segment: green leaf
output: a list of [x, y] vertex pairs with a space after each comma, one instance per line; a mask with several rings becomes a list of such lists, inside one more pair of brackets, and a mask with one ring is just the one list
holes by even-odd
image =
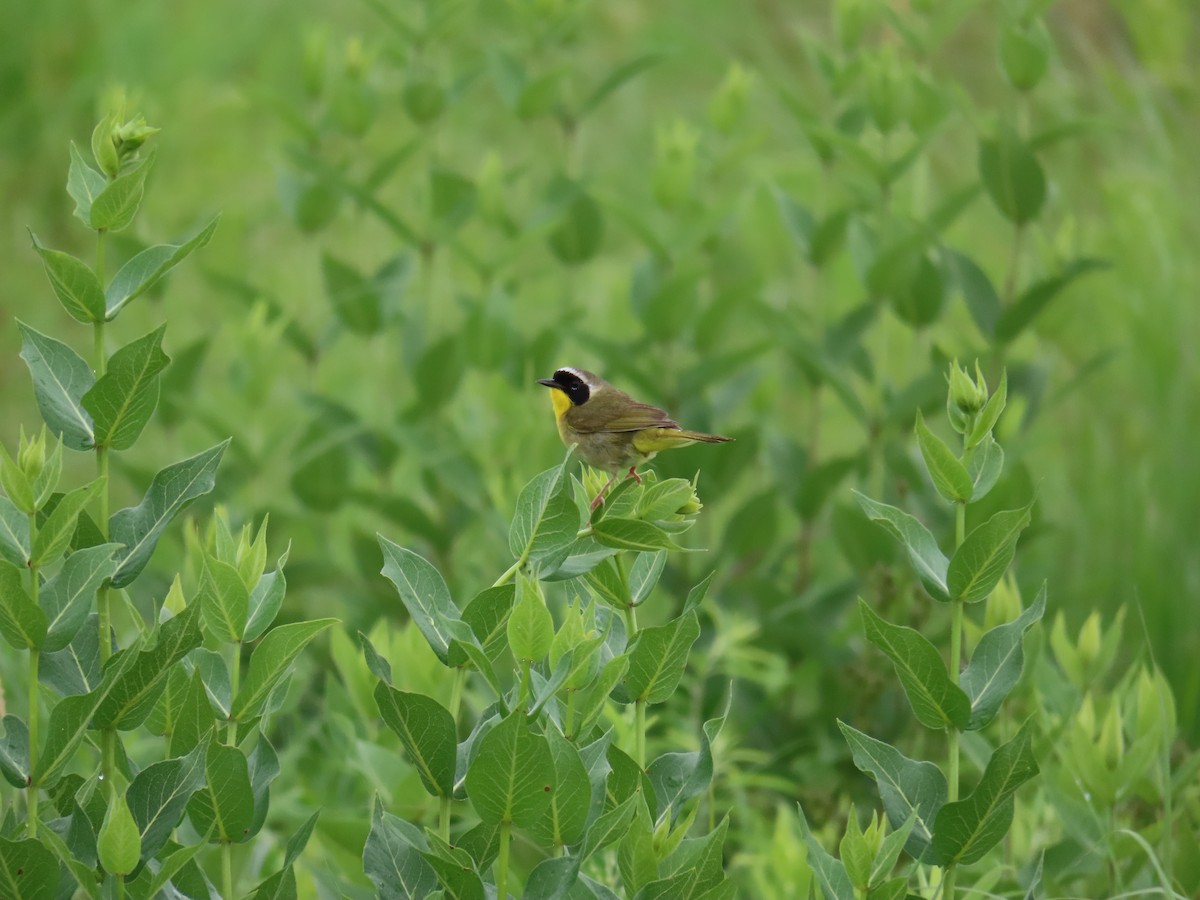
[[554, 637], [554, 627], [552, 617], [536, 583], [521, 574], [518, 580], [518, 599], [507, 621], [507, 636], [513, 656], [519, 661], [540, 662], [549, 651]]
[[839, 857], [853, 886], [861, 893], [865, 893], [868, 887], [875, 847], [868, 846], [858, 821], [857, 810], [851, 809], [844, 834], [838, 846]]
[[0, 560], [5, 560], [22, 569], [26, 567], [30, 554], [29, 531], [29, 516], [18, 509], [7, 497], [0, 496]]
[[111, 799], [98, 835], [97, 848], [100, 862], [106, 871], [119, 876], [129, 875], [137, 866], [141, 855], [141, 842], [139, 829], [131, 813], [124, 794], [118, 792]]
[[180, 873], [188, 871], [188, 867], [191, 863], [191, 870], [199, 875], [199, 870], [192, 861], [199, 852], [207, 847], [211, 832], [203, 834], [199, 842], [176, 850], [163, 859], [161, 866], [154, 875], [146, 889], [144, 896], [148, 897], [159, 897], [161, 892], [165, 889], [168, 883], [180, 876]]
[[664, 861], [663, 869], [672, 884], [672, 889], [668, 891], [656, 891], [653, 883], [644, 889], [644, 897], [666, 900], [694, 900], [704, 895], [712, 888], [724, 882], [723, 859], [725, 841], [729, 826], [729, 819], [727, 815], [710, 834], [701, 837], [684, 839], [674, 853]]
[[965, 445], [968, 450], [972, 450], [989, 437], [1006, 405], [1007, 395], [1007, 370], [1002, 371], [1000, 383], [976, 418], [970, 432], [966, 438]]
[[157, 630], [157, 640], [152, 648], [140, 651], [134, 648], [125, 651], [121, 667], [108, 666], [92, 719], [92, 727], [98, 729], [116, 728], [127, 731], [144, 722], [152, 710], [172, 666], [203, 642], [198, 606], [193, 603], [180, 614], [162, 624]]
[[824, 849], [812, 833], [802, 808], [797, 804], [802, 836], [808, 850], [807, 860], [826, 900], [856, 900], [854, 890], [843, 864]]
[[546, 813], [555, 784], [553, 757], [546, 738], [531, 731], [522, 710], [516, 710], [487, 733], [479, 742], [478, 750], [467, 771], [466, 782], [467, 793], [476, 811], [486, 823], [507, 822], [523, 827], [533, 826]]
[[925, 424], [922, 414], [918, 409], [915, 427], [919, 445], [926, 467], [937, 491], [946, 499], [952, 502], [966, 503], [971, 499], [974, 487], [972, 480], [965, 466], [959, 460], [942, 439], [932, 433]]
[[64, 697], [88, 693], [101, 685], [102, 675], [100, 660], [98, 615], [90, 612], [84, 623], [67, 647], [55, 652], [43, 652], [40, 665], [39, 680]]
[[419, 555], [377, 535], [385, 559], [381, 573], [394, 584], [407, 610], [420, 631], [443, 664], [448, 664], [450, 642], [455, 639], [470, 643], [473, 637], [470, 627], [463, 623], [444, 580], [436, 568]]
[[47, 518], [38, 531], [32, 547], [31, 560], [33, 565], [41, 566], [58, 558], [67, 547], [75, 530], [77, 520], [80, 513], [106, 486], [105, 478], [98, 478], [88, 484], [64, 495]]
[[525, 885], [523, 896], [524, 900], [554, 900], [570, 896], [571, 889], [577, 885], [581, 861], [578, 857], [561, 856], [543, 859], [530, 873]]
[[872, 500], [854, 490], [856, 499], [868, 517], [879, 523], [906, 546], [911, 562], [926, 589], [935, 600], [946, 601], [949, 597], [946, 581], [947, 577], [948, 561], [932, 535], [916, 518], [895, 507]]
[[889, 623], [881, 618], [860, 597], [859, 604], [865, 636], [891, 659], [918, 720], [928, 728], [939, 730], [951, 728], [963, 729], [969, 721], [970, 701], [963, 691], [952, 681], [936, 648], [922, 635], [914, 629]]
[[242, 642], [245, 633], [249, 612], [249, 594], [237, 568], [212, 557], [205, 553], [200, 583], [196, 599], [200, 604], [207, 630], [221, 641]]
[[991, 722], [1003, 701], [1020, 679], [1024, 662], [1023, 647], [1023, 634], [1034, 624], [1042, 619], [1046, 602], [1046, 588], [1044, 583], [1033, 604], [1021, 613], [1016, 620], [993, 628], [980, 639], [969, 664], [962, 674], [961, 686], [971, 701], [971, 715], [967, 726], [969, 730], [981, 729]]
[[570, 450], [560, 465], [539, 474], [523, 488], [517, 500], [516, 509], [509, 531], [509, 548], [514, 557], [535, 563], [547, 557], [558, 554], [575, 540], [581, 521], [580, 513], [571, 496], [565, 470], [571, 454]]
[[1042, 280], [1025, 289], [1013, 304], [1003, 311], [997, 322], [995, 337], [1001, 343], [1009, 343], [1022, 333], [1066, 287], [1079, 277], [1089, 272], [1108, 268], [1109, 262], [1100, 259], [1084, 258], [1070, 262], [1060, 274]]
[[181, 703], [175, 713], [174, 727], [170, 735], [169, 753], [174, 756], [185, 756], [201, 744], [213, 725], [215, 720], [199, 668], [191, 672]]
[[381, 681], [376, 685], [374, 696], [384, 723], [398, 735], [426, 789], [433, 796], [450, 798], [453, 794], [456, 759], [457, 736], [455, 722], [449, 711], [434, 699], [422, 694], [403, 692]]
[[258, 834], [265, 824], [269, 806], [269, 785], [280, 774], [281, 768], [277, 754], [265, 735], [260, 734], [254, 748], [248, 758], [248, 769], [251, 785], [254, 810], [250, 824], [235, 841], [246, 842]]
[[641, 897], [641, 889], [648, 884], [658, 880], [660, 872], [654, 845], [654, 831], [645, 807], [640, 805], [626, 833], [621, 839], [618, 846], [618, 866], [626, 894]]
[[119, 544], [103, 544], [79, 550], [67, 557], [57, 574], [42, 586], [39, 596], [39, 604], [48, 621], [47, 636], [41, 649], [46, 652], [56, 652], [68, 646], [88, 616], [98, 588], [116, 571], [117, 561], [113, 556], [120, 548]]
[[234, 701], [231, 716], [233, 720], [243, 722], [260, 714], [270, 693], [283, 677], [294, 660], [308, 643], [321, 632], [338, 621], [333, 617], [278, 626], [267, 633], [253, 653], [246, 679]]
[[226, 440], [202, 453], [166, 467], [155, 475], [142, 501], [136, 506], [117, 511], [110, 520], [110, 536], [113, 541], [124, 545], [125, 549], [113, 581], [114, 587], [123, 587], [135, 580], [147, 563], [162, 533], [173, 518], [196, 498], [210, 492], [215, 484], [215, 472], [230, 441]]
[[437, 234], [444, 239], [453, 234], [470, 218], [475, 209], [477, 193], [475, 184], [458, 173], [443, 168], [433, 168], [430, 173], [431, 207], [431, 218]]
[[612, 808], [604, 812], [589, 826], [580, 855], [581, 859], [586, 860], [596, 852], [616, 840], [627, 831], [629, 823], [643, 801], [640, 794], [634, 793]]
[[103, 293], [105, 308], [103, 315], [108, 321], [114, 319], [127, 304], [147, 291], [191, 253], [207, 245], [215, 232], [220, 216], [218, 215], [186, 241], [178, 245], [165, 244], [152, 246], [135, 255], [121, 267]]
[[62, 871], [58, 861], [53, 854], [34, 838], [16, 841], [0, 837], [0, 896], [14, 900], [56, 900]]
[[1001, 316], [1002, 306], [998, 293], [985, 271], [972, 259], [964, 254], [947, 248], [942, 249], [943, 256], [964, 298], [969, 312], [982, 333], [990, 339], [994, 334], [997, 322]]
[[[911, 834], [916, 823], [916, 812], [914, 811], [900, 826], [895, 828], [884, 837], [872, 863], [868, 883], [872, 885], [880, 885], [892, 871]], [[903, 897], [905, 891], [901, 890], [898, 896]]]
[[594, 257], [600, 249], [603, 242], [605, 229], [603, 214], [599, 205], [593, 197], [579, 185], [572, 185], [564, 189], [570, 192], [570, 198], [565, 205], [561, 219], [548, 236], [548, 245], [551, 252], [562, 264], [569, 266], [581, 265]]
[[95, 382], [90, 366], [68, 345], [49, 337], [18, 321], [22, 339], [21, 357], [29, 368], [40, 413], [52, 433], [61, 435], [64, 445], [70, 449], [87, 451], [94, 445], [94, 428], [91, 416], [82, 404], [82, 398]]
[[0, 634], [16, 649], [40, 648], [47, 635], [47, 619], [45, 614], [32, 600], [24, 588], [21, 570], [4, 560], [0, 560]]
[[154, 858], [165, 844], [182, 818], [192, 795], [205, 784], [206, 746], [198, 743], [186, 756], [154, 763], [141, 770], [135, 777], [126, 794], [130, 812], [140, 834], [141, 854], [146, 859]]
[[631, 697], [652, 704], [664, 702], [673, 694], [682, 678], [690, 650], [700, 632], [697, 615], [694, 611], [685, 614], [662, 626], [654, 626], [641, 629], [628, 651], [629, 667], [624, 680], [625, 689]]
[[724, 725], [732, 702], [732, 687], [731, 683], [721, 715], [705, 722], [702, 729], [700, 749], [694, 752], [679, 752], [667, 753], [654, 760], [647, 768], [647, 775], [654, 787], [657, 800], [656, 816], [661, 816], [669, 807], [677, 816], [687, 801], [707, 791], [713, 779], [713, 765], [712, 746]]
[[979, 169], [986, 190], [1000, 212], [1015, 224], [1022, 225], [1036, 218], [1045, 200], [1046, 184], [1043, 170], [1033, 153], [1014, 131], [1003, 126], [994, 138], [981, 141], [979, 153]]
[[[485, 589], [475, 596], [462, 611], [462, 619], [471, 629], [485, 654], [495, 660], [505, 649], [507, 637], [506, 630], [507, 621], [513, 607], [516, 593], [516, 585], [509, 583]], [[448, 652], [448, 664], [453, 667], [460, 667], [468, 662], [468, 656], [461, 643], [453, 642]]]
[[97, 276], [87, 264], [67, 253], [50, 249], [44, 246], [35, 234], [29, 232], [33, 245], [42, 260], [45, 271], [55, 295], [72, 318], [83, 323], [94, 323], [104, 320], [104, 291]]
[[558, 847], [575, 844], [583, 838], [591, 803], [591, 783], [578, 749], [552, 724], [547, 724], [545, 735], [553, 758], [554, 786], [550, 794], [550, 802], [543, 816], [529, 825], [529, 832], [545, 846]]
[[74, 215], [91, 228], [91, 210], [95, 199], [105, 188], [108, 182], [104, 175], [90, 166], [85, 160], [77, 145], [72, 141], [70, 145], [70, 162], [67, 185], [67, 191], [76, 204]]
[[890, 745], [870, 737], [839, 720], [838, 724], [850, 747], [853, 760], [858, 769], [874, 778], [891, 825], [895, 830], [911, 819], [914, 824], [903, 845], [912, 857], [920, 858], [932, 838], [934, 818], [948, 796], [947, 781], [940, 769], [933, 763], [909, 759]]
[[955, 553], [949, 564], [947, 576], [948, 590], [953, 601], [974, 602], [984, 599], [991, 593], [1013, 559], [1018, 538], [1031, 519], [1031, 504], [1021, 509], [998, 512], [981, 525], [971, 531]]
[[972, 793], [962, 801], [946, 803], [937, 814], [932, 842], [924, 861], [938, 866], [967, 865], [977, 861], [1001, 841], [1012, 822], [1014, 791], [1040, 771], [1032, 752], [1030, 725], [1027, 721], [1012, 740], [996, 749], [989, 760], [981, 780]]
[[380, 800], [376, 796], [373, 808], [371, 827], [363, 852], [363, 871], [376, 887], [380, 900], [424, 900], [434, 894], [438, 886], [437, 874], [421, 854], [428, 846], [421, 832], [407, 822], [384, 812]]
[[283, 571], [289, 554], [285, 553], [278, 561], [274, 572], [263, 573], [248, 597], [248, 615], [243, 637], [243, 641], [250, 642], [256, 640], [271, 625], [278, 613], [286, 593], [286, 579]]
[[384, 323], [383, 297], [379, 285], [372, 279], [360, 273], [357, 269], [326, 252], [321, 256], [321, 267], [326, 293], [337, 317], [348, 330], [358, 335], [369, 336], [379, 333]]
[[584, 574], [584, 580], [595, 595], [603, 602], [615, 609], [623, 611], [629, 606], [629, 599], [628, 592], [614, 559], [604, 559]]
[[592, 525], [593, 536], [603, 545], [615, 548], [650, 552], [667, 549], [681, 549], [672, 540], [669, 534], [660, 528], [648, 522], [635, 519], [607, 516]]
[[252, 823], [255, 809], [254, 799], [247, 758], [238, 747], [212, 743], [207, 748], [205, 764], [206, 788], [193, 795], [187, 807], [188, 815], [194, 827], [202, 833], [214, 829], [213, 838], [226, 842], [240, 841]]
[[996, 484], [1002, 472], [1004, 460], [1003, 450], [991, 434], [987, 434], [980, 443], [968, 452], [965, 457], [965, 462], [973, 483], [972, 502], [976, 502], [986, 496]]
[[314, 830], [321, 811], [319, 808], [307, 819], [287, 841], [284, 863], [285, 868], [293, 865], [303, 852], [307, 845]]
[[639, 605], [645, 601], [658, 583], [665, 565], [667, 555], [665, 551], [659, 551], [655, 553], [640, 553], [636, 556], [630, 569], [629, 579], [630, 585], [630, 603], [635, 606]]
[[133, 169], [112, 180], [92, 201], [88, 225], [94, 229], [115, 232], [123, 229], [131, 223], [142, 201], [146, 177], [154, 163], [154, 154], [152, 153]]
[[584, 100], [575, 112], [575, 120], [580, 121], [598, 108], [612, 93], [644, 71], [658, 64], [666, 58], [665, 54], [658, 52], [651, 52], [633, 58], [616, 67]]
[[93, 417], [96, 445], [122, 451], [131, 447], [144, 428], [158, 403], [160, 388], [158, 376], [171, 360], [160, 348], [166, 325], [161, 327], [117, 350], [109, 360], [107, 371], [82, 398], [82, 405]]
[[15, 715], [9, 714], [3, 717], [3, 735], [0, 735], [0, 772], [10, 785], [23, 790], [29, 783], [30, 764], [29, 766], [30, 752], [28, 731], [24, 722]]

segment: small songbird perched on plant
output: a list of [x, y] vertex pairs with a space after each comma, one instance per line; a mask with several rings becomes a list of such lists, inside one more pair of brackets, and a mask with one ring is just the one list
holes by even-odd
[[538, 383], [551, 389], [551, 399], [560, 436], [567, 446], [576, 445], [580, 456], [588, 465], [613, 473], [591, 505], [593, 510], [601, 503], [608, 489], [625, 470], [640, 483], [637, 467], [649, 461], [660, 451], [686, 446], [695, 442], [718, 443], [734, 440], [728, 437], [682, 429], [663, 409], [636, 401], [598, 376], [583, 369], [564, 367], [557, 370], [552, 378], [540, 379]]

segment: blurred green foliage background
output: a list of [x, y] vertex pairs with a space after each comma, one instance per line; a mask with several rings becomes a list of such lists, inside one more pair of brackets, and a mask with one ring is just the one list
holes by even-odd
[[[736, 445], [687, 449], [655, 465], [668, 476], [699, 472], [706, 513], [691, 543], [708, 549], [667, 578], [678, 589], [716, 568], [708, 681], [697, 679], [696, 707], [720, 678], [740, 679], [743, 753], [772, 785], [794, 783], [838, 754], [832, 718], [859, 707], [892, 716], [863, 667], [851, 604], [856, 593], [875, 594], [915, 624], [940, 613], [888, 568], [895, 550], [849, 503], [850, 486], [933, 507], [929, 486], [913, 483], [912, 415], [943, 402], [945, 360], [983, 358], [991, 380], [1008, 364], [1015, 397], [1001, 427], [1015, 472], [999, 495], [1015, 506], [1037, 493], [1036, 524], [1020, 545], [1018, 577], [1027, 595], [1048, 578], [1051, 604], [1073, 632], [1090, 612], [1127, 606], [1125, 655], [1154, 654], [1173, 682], [1183, 729], [1199, 736], [1200, 555], [1193, 549], [1200, 494], [1194, 439], [1199, 418], [1200, 178], [1191, 152], [1200, 136], [1200, 10], [1187, 0], [1043, 3], [1052, 51], [1047, 79], [1026, 98], [1005, 80], [997, 58], [998, 35], [1030, 4], [949, 3], [605, 2], [158, 3], [89, 1], [15, 4], [0, 37], [0, 440], [15, 447], [18, 424], [38, 421], [14, 320], [88, 343], [55, 302], [25, 230], [85, 258], [94, 251], [63, 190], [69, 139], [86, 146], [92, 123], [119, 96], [159, 128], [157, 178], [134, 232], [114, 242], [118, 258], [137, 249], [137, 233], [180, 236], [217, 210], [223, 220], [212, 244], [153, 298], [122, 317], [121, 344], [166, 320], [171, 369], [155, 429], [115, 467], [114, 504], [126, 505], [157, 467], [233, 434], [217, 495], [248, 518], [270, 511], [273, 539], [292, 541], [288, 616], [333, 615], [362, 630], [400, 610], [378, 575], [377, 529], [427, 555], [466, 596], [505, 565], [505, 526], [519, 486], [561, 456], [544, 391], [533, 382], [563, 363], [589, 367], [691, 426], [736, 435]], [[864, 263], [884, 244], [882, 218], [919, 220], [977, 180], [978, 141], [1000, 123], [1047, 138], [1038, 153], [1049, 183], [1045, 209], [1017, 249], [1019, 287], [1052, 275], [1070, 258], [1099, 258], [1110, 266], [1072, 281], [1014, 342], [1000, 349], [979, 328], [941, 256], [936, 310], [920, 327], [863, 283]], [[862, 63], [870, 80], [874, 59], [897, 62], [905, 95], [931, 104], [934, 124], [878, 135], [828, 68]], [[1013, 256], [1013, 228], [977, 190], [937, 240], [975, 259], [1002, 294]], [[892, 162], [915, 146], [913, 164], [881, 192], [842, 144], [823, 148], [821, 127]], [[825, 263], [811, 266], [813, 233], [803, 223], [839, 213]], [[143, 594], [166, 590], [166, 570], [137, 584]], [[858, 39], [843, 43], [857, 9], [869, 20]], [[380, 208], [419, 231], [407, 242]]]

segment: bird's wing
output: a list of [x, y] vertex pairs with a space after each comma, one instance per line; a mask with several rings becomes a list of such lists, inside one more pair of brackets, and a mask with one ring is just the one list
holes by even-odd
[[587, 433], [601, 433], [634, 432], [649, 428], [663, 428], [678, 429], [678, 425], [665, 411], [652, 405], [635, 402], [626, 406], [616, 415], [606, 420], [589, 423], [587, 427], [581, 428], [576, 426], [576, 430]]

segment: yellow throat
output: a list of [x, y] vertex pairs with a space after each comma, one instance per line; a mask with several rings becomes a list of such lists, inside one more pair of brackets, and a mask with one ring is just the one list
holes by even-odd
[[555, 388], [550, 390], [550, 396], [556, 420], [559, 421], [562, 417], [573, 405], [566, 393], [559, 389]]

